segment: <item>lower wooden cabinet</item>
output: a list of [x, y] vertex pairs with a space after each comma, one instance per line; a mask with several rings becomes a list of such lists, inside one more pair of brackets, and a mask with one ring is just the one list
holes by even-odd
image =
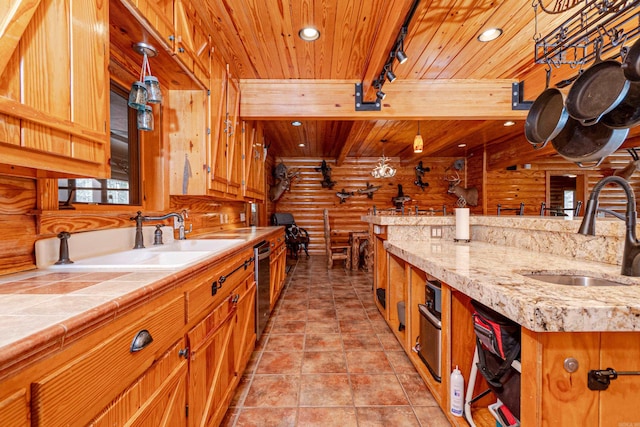
[[143, 426], [168, 427], [186, 425], [187, 360], [183, 357], [181, 352], [186, 348], [185, 340], [181, 339], [159, 360], [150, 368], [132, 385], [128, 388], [98, 416], [89, 425], [93, 427], [130, 426]]
[[189, 405], [189, 426], [204, 425], [217, 426], [223, 418], [241, 374], [240, 367], [244, 368], [250, 355], [249, 346], [252, 350], [255, 337], [254, 314], [253, 310], [255, 298], [255, 283], [250, 276], [245, 284], [239, 286], [219, 305], [206, 317], [188, 332], [188, 341], [190, 350], [188, 399]]
[[29, 416], [29, 403], [27, 399], [27, 394], [25, 389], [20, 389], [11, 395], [0, 401], [0, 426], [13, 426], [17, 427], [28, 426], [30, 425]]
[[284, 238], [284, 234], [278, 234], [278, 236], [271, 239], [270, 245], [271, 249], [270, 264], [270, 308], [273, 310], [284, 285], [286, 276], [286, 247]]

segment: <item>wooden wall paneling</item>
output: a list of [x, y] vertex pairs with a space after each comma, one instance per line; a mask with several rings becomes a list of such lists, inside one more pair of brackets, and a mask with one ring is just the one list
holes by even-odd
[[187, 237], [189, 238], [213, 232], [222, 231], [245, 226], [246, 222], [241, 220], [241, 214], [245, 213], [246, 207], [244, 202], [224, 201], [214, 200], [210, 197], [204, 196], [171, 196], [170, 211], [180, 211], [186, 209], [188, 212], [188, 217], [185, 222], [185, 228], [193, 227], [192, 234]]
[[36, 225], [35, 218], [32, 214], [36, 207], [36, 180], [10, 177], [0, 175], [0, 237], [0, 275], [35, 268], [34, 244], [36, 237]]
[[[446, 204], [448, 214], [452, 214], [457, 198], [446, 193], [448, 185], [444, 178], [444, 169], [452, 164], [455, 158], [423, 158], [423, 166], [432, 168], [430, 172], [425, 173], [423, 180], [430, 184], [423, 190], [413, 184], [416, 178], [415, 169], [416, 164], [402, 164], [393, 158], [390, 163], [398, 169], [394, 178], [375, 180], [371, 175], [371, 171], [378, 162], [376, 158], [348, 158], [342, 166], [336, 166], [334, 160], [324, 159], [332, 169], [332, 179], [337, 182], [333, 189], [322, 188], [323, 175], [314, 169], [321, 166], [322, 158], [280, 158], [288, 167], [299, 169], [299, 177], [291, 182], [291, 189], [285, 192], [272, 208], [268, 207], [269, 215], [274, 212], [291, 212], [299, 226], [307, 229], [310, 235], [310, 252], [317, 254], [325, 254], [322, 212], [327, 207], [335, 229], [346, 231], [363, 231], [368, 229], [366, 223], [361, 222], [361, 216], [366, 215], [375, 204], [377, 209], [388, 209], [394, 207], [391, 199], [398, 194], [398, 184], [402, 185], [404, 194], [409, 196], [413, 199], [405, 205], [407, 210], [413, 209], [417, 204], [421, 210], [429, 209], [440, 210]], [[357, 193], [357, 189], [365, 189], [368, 183], [381, 188], [370, 199], [364, 195]], [[342, 204], [335, 193], [342, 190], [356, 193]], [[271, 185], [274, 181], [271, 175], [274, 165], [267, 164], [267, 176]]]
[[[19, 71], [20, 63], [20, 52], [17, 48], [10, 57], [6, 58], [7, 62], [4, 68], [4, 72], [0, 72], [0, 95], [15, 102], [20, 101], [20, 75]], [[3, 114], [0, 114], [0, 143], [4, 143], [11, 144], [16, 146], [20, 146], [20, 120], [19, 118]]]

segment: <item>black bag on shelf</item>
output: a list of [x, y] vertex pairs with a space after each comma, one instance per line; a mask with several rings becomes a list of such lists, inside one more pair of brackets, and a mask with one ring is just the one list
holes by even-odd
[[473, 315], [474, 328], [479, 359], [478, 369], [487, 381], [491, 389], [516, 418], [520, 418], [520, 373], [512, 367], [512, 363], [520, 357], [521, 343], [520, 325], [489, 308], [473, 300], [472, 305], [475, 311]]

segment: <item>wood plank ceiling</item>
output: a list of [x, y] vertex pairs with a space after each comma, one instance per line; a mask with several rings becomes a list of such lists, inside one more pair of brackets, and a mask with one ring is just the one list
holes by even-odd
[[[271, 79], [286, 81], [308, 79], [310, 85], [319, 80], [363, 82], [368, 98], [372, 95], [371, 83], [379, 76], [414, 0], [194, 0], [206, 14], [214, 45], [231, 64], [234, 71], [241, 79]], [[525, 98], [532, 100], [544, 89], [545, 66], [534, 63], [534, 33], [546, 34], [575, 12], [576, 8], [557, 14], [539, 13], [536, 21], [532, 1], [512, 0], [421, 0], [408, 26], [403, 48], [409, 59], [404, 65], [394, 61], [393, 70], [399, 81], [462, 80], [483, 80], [508, 79], [525, 82]], [[533, 156], [534, 151], [524, 137], [524, 111], [512, 127], [503, 126], [505, 120], [439, 119], [417, 112], [413, 121], [385, 115], [385, 103], [394, 103], [386, 96], [379, 118], [355, 120], [353, 115], [342, 120], [301, 119], [302, 126], [293, 127], [291, 117], [281, 117], [265, 122], [266, 140], [275, 156], [337, 158], [378, 156], [383, 154], [410, 162], [428, 156], [465, 156], [468, 151], [483, 146], [494, 151], [521, 146], [524, 157]], [[482, 43], [476, 39], [482, 31], [492, 27], [500, 27], [504, 34], [494, 42]], [[320, 30], [320, 38], [312, 42], [302, 41], [297, 32], [308, 24]], [[419, 127], [425, 141], [425, 152], [414, 155], [411, 145]], [[576, 73], [565, 66], [553, 69], [552, 83]], [[578, 1], [540, 0], [548, 6], [586, 3]], [[413, 97], [410, 91], [393, 93], [393, 97]], [[383, 90], [393, 85], [386, 81]], [[554, 153], [546, 149], [545, 156]], [[468, 106], [460, 105], [460, 112]]]

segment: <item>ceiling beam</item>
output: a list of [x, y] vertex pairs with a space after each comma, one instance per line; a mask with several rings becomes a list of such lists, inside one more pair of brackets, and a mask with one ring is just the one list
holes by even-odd
[[336, 166], [341, 166], [350, 152], [353, 146], [357, 144], [361, 144], [371, 131], [376, 125], [377, 121], [359, 121], [354, 123], [346, 139], [342, 145], [340, 152], [336, 159]]
[[40, 0], [19, 0], [7, 1], [0, 2], [0, 74], [1, 76], [14, 51], [17, 46], [24, 31], [31, 20], [35, 11], [40, 4]]
[[459, 119], [490, 120], [525, 119], [528, 111], [511, 109], [512, 84], [516, 81], [511, 79], [483, 80], [474, 79], [454, 80], [424, 80], [398, 81], [385, 86], [386, 97], [380, 111], [355, 111], [355, 81], [337, 80], [288, 80], [242, 79], [240, 83], [241, 95], [241, 115], [244, 119], [275, 120], [297, 118], [312, 119], [355, 120], [386, 119]]

